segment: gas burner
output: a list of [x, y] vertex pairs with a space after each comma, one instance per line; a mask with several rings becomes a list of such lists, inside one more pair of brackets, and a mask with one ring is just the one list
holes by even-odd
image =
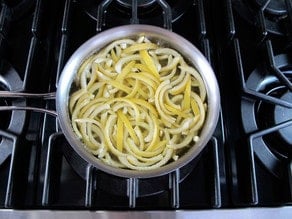
[[[151, 5], [157, 1], [155, 0], [141, 0], [137, 1], [137, 6], [140, 7], [147, 7]], [[132, 7], [132, 0], [117, 0], [117, 2], [123, 6], [130, 8]]]
[[[107, 8], [105, 9], [107, 13], [106, 14], [107, 17], [105, 22], [109, 24], [110, 27], [112, 24], [128, 24], [131, 18], [132, 8], [132, 0], [115, 0], [110, 2]], [[140, 23], [154, 23], [158, 24], [163, 22], [163, 11], [157, 0], [143, 0], [141, 1], [137, 1], [137, 13]], [[172, 15], [172, 22], [174, 22], [182, 16], [188, 9], [192, 5], [192, 1], [186, 0], [176, 0], [174, 1], [166, 1], [171, 9]], [[91, 19], [97, 20], [97, 15], [98, 7], [103, 1], [85, 0], [87, 1], [79, 1], [86, 13]]]
[[[287, 7], [285, 1], [286, 0], [270, 0], [269, 4], [266, 6], [265, 11], [270, 14], [277, 15], [283, 15], [287, 14]], [[266, 4], [267, 0], [255, 0], [257, 5], [261, 7], [264, 6]]]
[[[0, 120], [1, 118], [0, 128], [2, 131], [6, 131], [13, 134], [13, 135], [17, 135], [21, 133], [24, 126], [26, 113], [22, 111], [15, 111], [11, 112], [5, 111], [0, 111]], [[14, 68], [7, 62], [2, 61], [0, 67], [0, 90], [11, 91], [17, 91], [21, 90], [23, 85], [22, 81]], [[13, 142], [11, 140], [0, 135], [0, 166], [8, 157], [12, 151], [12, 146]], [[23, 100], [10, 100], [0, 97], [0, 106], [6, 106], [10, 105], [15, 106], [25, 106], [27, 101]]]
[[[278, 35], [286, 35], [290, 32], [287, 29], [289, 21], [287, 14], [287, 8], [285, 0], [271, 0], [267, 6], [264, 11], [264, 15], [265, 27], [268, 32]], [[268, 0], [250, 0], [246, 1], [238, 0], [232, 0], [233, 6], [235, 10], [239, 15], [241, 17], [252, 26], [259, 27], [260, 13], [261, 7], [263, 7]]]
[[[258, 99], [243, 98], [241, 104], [241, 111], [244, 130], [247, 134], [260, 133], [264, 130], [271, 130], [264, 133], [251, 140], [251, 146], [257, 156], [270, 172], [279, 177], [282, 175], [281, 169], [282, 161], [287, 160], [292, 157], [292, 126], [290, 125], [292, 116], [291, 108], [279, 105], [273, 102], [268, 102]], [[291, 104], [292, 102], [292, 93], [285, 84], [282, 83], [265, 65], [261, 65], [253, 71], [246, 81], [246, 86], [247, 88], [274, 98], [276, 98]], [[292, 61], [287, 54], [282, 54], [274, 57], [275, 65], [284, 75], [288, 80], [292, 81]], [[280, 125], [286, 123], [289, 125], [281, 128]]]
[[[119, 177], [105, 173], [101, 171], [97, 170], [92, 174], [96, 174], [97, 182], [96, 187], [110, 194], [121, 196], [128, 196], [128, 187], [129, 179], [125, 178]], [[169, 173], [161, 176], [151, 178], [141, 179], [138, 180], [138, 186], [139, 190], [137, 196], [138, 197], [142, 197], [146, 196], [155, 195], [169, 190]], [[62, 142], [63, 153], [66, 159], [69, 164], [78, 175], [85, 180], [86, 180], [88, 174], [87, 172], [89, 164], [78, 155], [67, 142], [64, 138]], [[182, 182], [192, 171], [196, 165], [198, 161], [200, 156], [198, 157], [180, 169], [179, 182]], [[59, 143], [61, 140], [59, 139]]]

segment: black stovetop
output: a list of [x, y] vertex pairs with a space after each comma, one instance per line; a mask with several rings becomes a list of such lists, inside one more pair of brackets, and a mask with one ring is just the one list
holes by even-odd
[[[164, 176], [148, 179], [124, 179], [104, 173], [90, 166], [74, 153], [62, 133], [55, 117], [49, 115], [31, 111], [0, 111], [0, 209], [59, 209], [129, 210], [192, 209], [237, 208], [259, 206], [286, 206], [292, 204], [292, 91], [292, 0], [180, 0], [169, 1], [155, 0], [137, 1], [137, 8], [132, 7], [132, 1], [118, 0], [95, 1], [63, 0], [54, 2], [47, 0], [2, 0], [0, 16], [0, 90], [43, 93], [56, 91], [58, 79], [64, 65], [72, 53], [84, 42], [92, 36], [108, 28], [124, 24], [139, 23], [155, 25], [170, 29], [188, 39], [205, 55], [212, 65], [219, 83], [221, 98], [221, 111], [220, 118], [212, 138], [200, 156], [183, 168]], [[0, 106], [29, 106], [54, 109], [54, 100], [43, 100], [0, 97]]]

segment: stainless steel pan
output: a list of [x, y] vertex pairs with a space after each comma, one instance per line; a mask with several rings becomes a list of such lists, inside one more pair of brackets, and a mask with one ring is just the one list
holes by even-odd
[[[220, 94], [216, 78], [213, 70], [209, 63], [201, 52], [191, 43], [178, 34], [159, 27], [148, 25], [126, 25], [113, 28], [102, 32], [91, 38], [79, 47], [68, 60], [61, 74], [56, 93], [56, 112], [48, 110], [24, 107], [20, 108], [14, 107], [0, 107], [0, 110], [14, 110], [21, 109], [36, 110], [56, 115], [62, 130], [66, 138], [75, 151], [86, 161], [93, 166], [101, 170], [114, 175], [130, 178], [147, 178], [162, 175], [173, 171], [185, 165], [198, 156], [202, 151], [212, 136], [218, 121], [220, 106]], [[101, 49], [111, 42], [118, 39], [127, 37], [136, 39], [137, 35], [144, 35], [152, 40], [166, 45], [178, 51], [192, 64], [193, 64], [200, 73], [206, 86], [208, 109], [204, 126], [200, 134], [200, 138], [195, 147], [191, 147], [186, 154], [185, 154], [176, 161], [153, 170], [143, 171], [137, 171], [112, 167], [104, 163], [86, 150], [83, 144], [75, 134], [72, 128], [68, 110], [68, 101], [71, 87], [77, 71], [82, 62], [93, 53]], [[38, 96], [38, 94], [31, 94], [4, 92], [0, 92], [0, 96], [21, 97], [29, 98]], [[51, 98], [50, 94], [44, 94], [43, 98]]]

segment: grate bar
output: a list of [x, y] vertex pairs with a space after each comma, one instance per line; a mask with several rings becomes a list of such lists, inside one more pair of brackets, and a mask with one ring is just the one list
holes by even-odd
[[62, 33], [61, 41], [59, 51], [58, 61], [57, 66], [56, 82], [55, 87], [57, 88], [60, 75], [65, 63], [65, 58], [68, 45], [68, 35], [67, 35], [69, 28], [69, 18], [71, 10], [71, 0], [66, 0], [65, 4], [63, 20], [62, 21], [62, 25], [61, 29]]
[[39, 33], [40, 24], [41, 16], [43, 12], [42, 8], [43, 0], [38, 0], [36, 4], [36, 8], [34, 12], [33, 22], [32, 25], [31, 30], [34, 37], [37, 37]]
[[211, 63], [211, 57], [210, 44], [209, 39], [205, 38], [203, 38], [201, 42], [203, 50], [203, 52], [208, 61]]
[[265, 102], [274, 104], [279, 105], [285, 107], [292, 108], [292, 103], [287, 102], [289, 101], [282, 100], [278, 98], [270, 96], [267, 95], [254, 90], [249, 89], [246, 85], [245, 82], [243, 67], [242, 60], [241, 56], [239, 43], [238, 39], [235, 39], [234, 41], [234, 45], [236, 54], [235, 55], [236, 57], [237, 69], [240, 74], [239, 80], [240, 78], [242, 90], [246, 96], [247, 97], [252, 97]]
[[[289, 126], [292, 126], [292, 120], [289, 120], [282, 123], [280, 123], [272, 127], [253, 133], [249, 138], [249, 144], [252, 150], [254, 151], [261, 156], [269, 156], [274, 157], [276, 158], [271, 160], [273, 161], [265, 162], [265, 164], [274, 176], [278, 177], [282, 177], [283, 173], [281, 164], [274, 154], [271, 153], [266, 151], [266, 148], [257, 148], [265, 144], [264, 143], [263, 136], [264, 136], [285, 128]], [[257, 147], [253, 147], [253, 145], [257, 145]]]
[[213, 165], [214, 171], [214, 194], [213, 207], [218, 208], [220, 208], [222, 204], [221, 192], [220, 175], [220, 169], [219, 158], [218, 143], [217, 139], [214, 137], [213, 136], [211, 140], [213, 145], [213, 149], [214, 167]]
[[53, 164], [56, 158], [54, 155], [54, 150], [56, 150], [53, 143], [56, 139], [63, 135], [63, 133], [59, 132], [51, 135], [50, 134], [48, 145], [48, 150], [46, 159], [45, 170], [44, 181], [42, 197], [42, 205], [44, 206], [48, 206], [51, 204], [52, 196], [53, 185], [54, 185], [52, 181], [54, 176], [53, 177], [52, 168]]
[[228, 36], [227, 36], [230, 41], [232, 41], [234, 38], [236, 33], [234, 19], [232, 8], [231, 0], [226, 0], [226, 12], [227, 16], [228, 32]]
[[105, 0], [99, 4], [97, 12], [97, 22], [96, 31], [99, 32], [103, 29], [102, 28], [104, 22], [104, 18], [106, 11], [107, 8], [112, 1], [113, 0]]
[[164, 0], [157, 0], [158, 3], [161, 7], [163, 11], [164, 27], [165, 28], [171, 31], [172, 29], [172, 15], [171, 8], [168, 3]]
[[282, 72], [278, 67], [276, 67], [274, 59], [274, 55], [271, 41], [269, 40], [267, 40], [266, 43], [266, 48], [268, 53], [268, 57], [271, 69], [272, 69], [274, 73], [282, 82], [291, 92], [292, 90], [292, 84], [289, 80]]
[[64, 15], [62, 21], [62, 25], [61, 30], [63, 34], [67, 33], [68, 31], [69, 18], [71, 7], [71, 0], [66, 0], [65, 4], [64, 13], [63, 13]]
[[179, 169], [178, 169], [173, 172], [169, 174], [169, 180], [171, 195], [171, 207], [174, 208], [179, 208], [180, 206], [180, 202], [179, 193], [180, 195], [179, 189], [180, 173]]
[[257, 186], [257, 181], [255, 169], [255, 163], [254, 152], [252, 139], [254, 138], [250, 137], [249, 145], [248, 149], [250, 160], [250, 175], [251, 193], [251, 204], [253, 205], [257, 205], [259, 201]]
[[88, 207], [92, 207], [93, 196], [94, 184], [95, 179], [94, 174], [97, 172], [93, 171], [96, 169], [92, 166], [88, 166], [86, 172], [86, 187], [85, 202], [85, 206]]
[[288, 178], [289, 176], [288, 180], [289, 178], [290, 192], [290, 200], [292, 203], [292, 161], [291, 159], [288, 169]]
[[12, 206], [13, 193], [14, 187], [15, 166], [16, 164], [15, 158], [16, 152], [15, 154], [17, 142], [17, 137], [14, 135], [10, 133], [5, 132], [1, 130], [0, 131], [0, 135], [8, 139], [9, 139], [13, 142], [12, 145], [10, 145], [12, 148], [10, 165], [9, 169], [9, 173], [8, 177], [6, 193], [5, 199], [5, 203], [4, 204], [6, 208], [8, 208]]
[[259, 24], [259, 35], [260, 35], [258, 40], [259, 42], [263, 42], [267, 36], [268, 34], [268, 32], [266, 26], [264, 11], [262, 8], [261, 11], [260, 9], [257, 15], [257, 20]]
[[30, 46], [29, 51], [28, 57], [26, 63], [25, 72], [25, 76], [23, 86], [23, 90], [25, 90], [27, 83], [27, 81], [31, 72], [31, 69], [33, 65], [33, 60], [35, 55], [37, 43], [38, 41], [38, 40], [35, 36], [31, 38]]
[[138, 14], [138, 7], [137, 0], [132, 0], [132, 13], [131, 24], [137, 24], [139, 23]]
[[211, 56], [209, 40], [207, 37], [207, 32], [205, 15], [204, 10], [204, 5], [202, 0], [198, 0], [197, 5], [198, 14], [199, 30], [198, 39], [200, 42], [202, 51], [205, 56], [210, 63], [211, 60]]
[[206, 23], [205, 16], [204, 7], [203, 0], [198, 0], [198, 8], [199, 16], [200, 36], [199, 38], [201, 39], [205, 37], [206, 37], [207, 33]]
[[[251, 181], [252, 199], [252, 203], [250, 204], [258, 204], [259, 200], [257, 189], [257, 182], [255, 168], [254, 149], [255, 142], [258, 139], [262, 139], [263, 136], [271, 133], [289, 126], [292, 126], [292, 120], [291, 120], [284, 122], [267, 129], [262, 130], [250, 135], [249, 140], [249, 150], [251, 161], [250, 171], [251, 173]], [[275, 168], [275, 164], [272, 164], [271, 162], [271, 169], [273, 169]]]
[[55, 86], [56, 88], [58, 87], [58, 83], [60, 75], [65, 63], [65, 55], [67, 50], [68, 42], [68, 38], [67, 34], [63, 34], [61, 38], [60, 49], [57, 66], [56, 82]]
[[263, 5], [262, 4], [261, 11], [264, 11], [270, 3], [271, 0], [267, 0]]
[[127, 191], [129, 199], [129, 207], [131, 208], [135, 208], [136, 206], [136, 200], [138, 193], [138, 179], [136, 178], [131, 178], [127, 179]]
[[254, 138], [258, 138], [271, 133], [287, 127], [292, 125], [292, 119], [287, 121], [286, 121], [282, 123], [279, 123], [279, 124], [267, 129], [265, 129], [261, 131], [255, 133], [250, 136], [251, 140], [256, 139]]
[[263, 42], [265, 38], [268, 34], [268, 32], [266, 28], [266, 25], [264, 12], [269, 4], [271, 0], [267, 0], [261, 7], [259, 12], [258, 15], [258, 19], [260, 26], [260, 33], [262, 38], [261, 38], [260, 42]]

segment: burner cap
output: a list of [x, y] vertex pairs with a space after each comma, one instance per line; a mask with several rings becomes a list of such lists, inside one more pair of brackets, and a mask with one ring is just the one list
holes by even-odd
[[[137, 6], [140, 7], [146, 7], [151, 5], [157, 1], [155, 0], [141, 0], [137, 1]], [[132, 0], [117, 0], [117, 2], [123, 6], [130, 8], [132, 7]]]
[[[285, 3], [285, 0], [271, 0], [267, 6], [265, 10], [267, 12], [271, 14], [278, 15], [283, 15], [287, 13], [287, 7]], [[266, 4], [267, 0], [255, 0], [258, 5], [260, 6], [264, 6]]]
[[[277, 105], [275, 108], [274, 115], [275, 123], [278, 124], [292, 119], [292, 110], [288, 108], [287, 108]], [[292, 127], [290, 126], [287, 127], [279, 130], [280, 136], [290, 145], [292, 145]], [[280, 98], [283, 100], [292, 103], [292, 94], [291, 92], [287, 92]]]

